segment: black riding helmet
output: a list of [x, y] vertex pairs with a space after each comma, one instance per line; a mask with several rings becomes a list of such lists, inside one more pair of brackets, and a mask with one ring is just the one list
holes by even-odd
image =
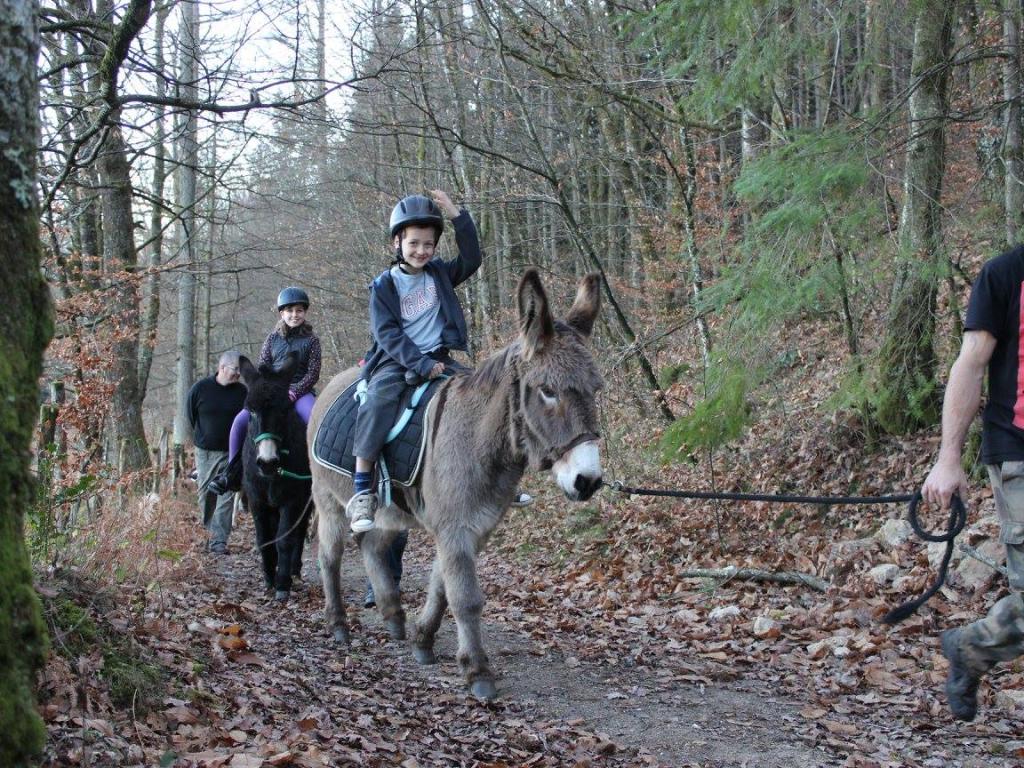
[[277, 300], [277, 309], [279, 311], [290, 305], [299, 304], [308, 310], [310, 303], [308, 295], [303, 289], [296, 287], [285, 287], [279, 294]]
[[390, 219], [390, 237], [392, 238], [405, 227], [413, 225], [433, 226], [436, 230], [439, 238], [444, 229], [444, 219], [441, 212], [433, 200], [423, 195], [410, 195], [399, 201], [392, 211]]

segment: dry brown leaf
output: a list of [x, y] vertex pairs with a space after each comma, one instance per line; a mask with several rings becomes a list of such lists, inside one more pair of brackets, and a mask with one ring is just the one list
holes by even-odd
[[227, 635], [219, 639], [219, 645], [226, 650], [243, 650], [249, 647], [247, 641], [241, 637], [233, 635]]
[[827, 715], [827, 710], [820, 708], [808, 707], [800, 710], [800, 715], [808, 719], [815, 720]]
[[229, 654], [229, 658], [234, 662], [240, 665], [265, 666], [265, 663], [263, 659], [255, 654], [251, 653], [235, 653]]
[[292, 764], [294, 755], [289, 751], [284, 751], [266, 758], [263, 765], [270, 766], [286, 766]]
[[846, 736], [854, 736], [859, 734], [860, 730], [855, 725], [829, 720], [821, 720], [820, 724], [826, 728], [831, 733]]

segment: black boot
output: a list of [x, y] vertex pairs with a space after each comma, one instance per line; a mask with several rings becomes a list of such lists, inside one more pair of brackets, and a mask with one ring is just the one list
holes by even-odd
[[208, 490], [217, 495], [222, 495], [229, 492], [236, 492], [241, 490], [241, 486], [243, 474], [241, 451], [234, 458], [230, 460], [225, 470], [213, 478], [208, 485]]
[[941, 638], [942, 652], [950, 664], [946, 686], [947, 701], [954, 717], [959, 720], [972, 721], [977, 713], [977, 693], [981, 677], [969, 668], [960, 644], [960, 630], [954, 629], [943, 632]]

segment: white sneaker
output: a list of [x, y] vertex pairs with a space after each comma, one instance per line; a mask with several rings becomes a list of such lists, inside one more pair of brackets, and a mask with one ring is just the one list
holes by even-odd
[[528, 506], [533, 503], [533, 498], [530, 494], [520, 491], [517, 494], [513, 500], [511, 506], [516, 507], [523, 507]]
[[374, 528], [374, 515], [378, 505], [377, 495], [370, 491], [364, 491], [354, 495], [346, 505], [346, 513], [350, 521], [350, 529], [357, 534], [366, 532]]

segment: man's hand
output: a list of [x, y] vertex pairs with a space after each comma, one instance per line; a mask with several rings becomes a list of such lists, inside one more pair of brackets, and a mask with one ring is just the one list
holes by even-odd
[[436, 362], [430, 371], [428, 377], [430, 379], [434, 379], [440, 376], [444, 373], [444, 364], [441, 362]]
[[959, 461], [940, 458], [929, 473], [921, 489], [922, 496], [929, 505], [938, 505], [944, 510], [949, 508], [953, 494], [959, 495], [962, 500], [966, 498], [968, 487], [966, 475]]
[[460, 214], [459, 208], [455, 206], [446, 192], [439, 190], [431, 190], [431, 195], [437, 205], [449, 219], [453, 219]]

